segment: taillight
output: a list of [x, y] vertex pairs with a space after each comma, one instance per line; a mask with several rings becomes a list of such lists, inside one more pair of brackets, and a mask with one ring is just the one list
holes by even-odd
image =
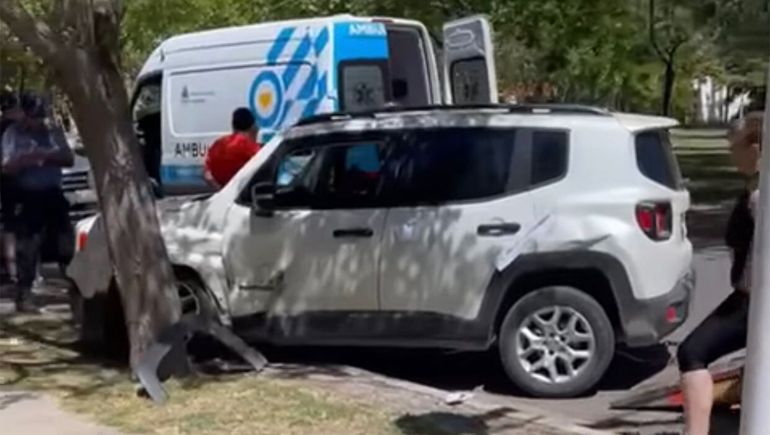
[[641, 230], [651, 239], [657, 241], [662, 241], [667, 240], [672, 236], [673, 217], [672, 208], [670, 202], [645, 202], [637, 205], [636, 210], [636, 216], [637, 222]]
[[85, 247], [87, 242], [88, 237], [88, 233], [86, 232], [79, 232], [77, 236], [76, 243], [76, 252], [82, 251]]

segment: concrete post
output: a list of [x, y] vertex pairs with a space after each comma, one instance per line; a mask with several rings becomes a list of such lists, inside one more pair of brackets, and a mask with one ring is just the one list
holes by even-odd
[[754, 240], [752, 290], [751, 295], [747, 349], [747, 359], [743, 381], [741, 435], [765, 435], [770, 433], [770, 279], [770, 71], [769, 69], [764, 122], [763, 147], [759, 188], [759, 211], [757, 219]]

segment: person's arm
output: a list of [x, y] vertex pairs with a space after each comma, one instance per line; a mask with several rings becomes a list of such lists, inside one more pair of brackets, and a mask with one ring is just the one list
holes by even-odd
[[53, 147], [50, 151], [46, 151], [42, 156], [42, 164], [47, 165], [62, 167], [71, 167], [74, 163], [74, 156], [63, 132], [60, 128], [53, 128], [49, 133], [51, 142]]
[[749, 208], [753, 217], [756, 219], [758, 215], [759, 211], [759, 190], [757, 189], [750, 193], [749, 198]]
[[11, 172], [12, 166], [12, 159], [14, 152], [14, 147], [9, 131], [12, 129], [8, 128], [0, 138], [0, 147], [2, 158], [0, 161], [0, 172], [5, 173]]
[[221, 189], [222, 186], [220, 186], [213, 176], [213, 175], [207, 166], [204, 171], [204, 179], [213, 187], [217, 189]]
[[215, 157], [220, 143], [218, 139], [211, 146], [207, 152], [206, 158], [204, 164], [204, 178], [208, 184], [217, 189], [221, 189], [221, 187], [214, 177], [212, 172], [212, 168], [215, 163]]
[[2, 161], [0, 165], [0, 170], [4, 173], [13, 174], [24, 168], [33, 164], [34, 155], [30, 153], [18, 153], [16, 148], [17, 132], [13, 127], [9, 127], [4, 133], [0, 140], [2, 148]]

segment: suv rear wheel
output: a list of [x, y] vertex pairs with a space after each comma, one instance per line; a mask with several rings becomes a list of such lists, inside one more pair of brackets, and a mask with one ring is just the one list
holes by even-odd
[[527, 393], [537, 397], [574, 397], [590, 391], [604, 375], [614, 355], [615, 339], [612, 324], [600, 304], [589, 295], [573, 287], [554, 286], [537, 289], [518, 300], [510, 309], [501, 325], [499, 349], [504, 368], [512, 382]]

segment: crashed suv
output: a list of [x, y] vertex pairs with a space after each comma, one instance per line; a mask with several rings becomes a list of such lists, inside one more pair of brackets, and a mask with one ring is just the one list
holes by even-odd
[[[618, 342], [632, 347], [656, 344], [685, 320], [693, 283], [691, 243], [687, 239], [684, 215], [691, 203], [670, 148], [667, 129], [677, 124], [671, 119], [615, 113], [588, 107], [555, 105], [476, 108], [440, 108], [322, 116], [305, 120], [274, 139], [219, 192], [211, 197], [160, 205], [162, 232], [178, 277], [185, 312], [209, 311], [244, 339], [286, 345], [346, 345], [436, 348], [479, 351], [495, 348], [512, 383], [534, 396], [573, 397], [589, 391], [605, 374]], [[69, 273], [87, 297], [105, 293], [113, 281], [100, 220], [92, 218], [79, 224], [79, 251]]]

